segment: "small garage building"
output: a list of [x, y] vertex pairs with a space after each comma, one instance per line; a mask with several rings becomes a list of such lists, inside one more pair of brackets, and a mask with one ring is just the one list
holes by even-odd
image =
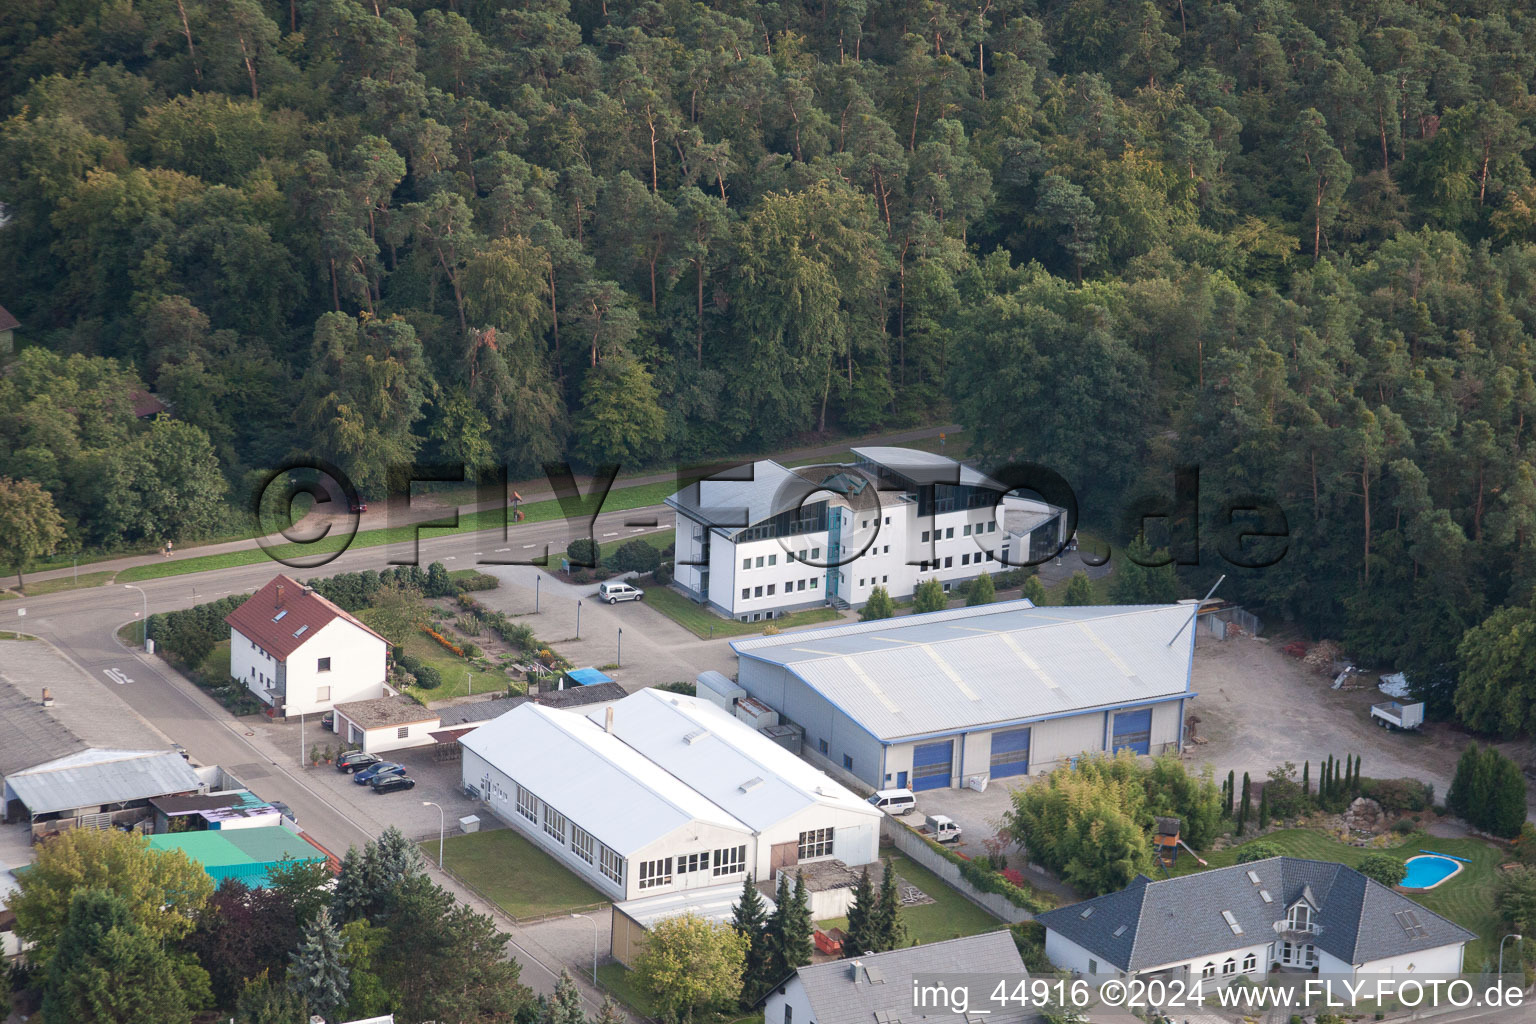
[[1022, 600], [737, 641], [732, 644], [740, 659], [738, 683], [746, 692], [804, 729], [806, 745], [875, 787], [911, 788], [915, 791], [962, 786], [972, 779], [997, 779], [1047, 771], [1086, 752], [1127, 750], [1151, 755], [1181, 749], [1185, 702], [1195, 696], [1190, 690], [1195, 631], [1188, 626], [1194, 604], [1039, 608]]

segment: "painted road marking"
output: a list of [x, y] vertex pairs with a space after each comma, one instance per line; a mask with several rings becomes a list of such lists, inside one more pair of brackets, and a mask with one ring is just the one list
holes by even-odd
[[522, 546], [525, 550], [526, 549], [532, 548], [536, 546], [535, 544], [526, 544]]
[[114, 667], [114, 668], [103, 670], [104, 674], [111, 680], [119, 685], [133, 682], [133, 680], [120, 670]]
[[612, 532], [606, 532], [601, 535], [604, 537], [609, 537], [618, 535], [616, 530]]
[[510, 551], [510, 548], [502, 548], [498, 549], [494, 549], [496, 553], [500, 553]]
[[455, 560], [457, 556], [445, 556], [445, 560]]

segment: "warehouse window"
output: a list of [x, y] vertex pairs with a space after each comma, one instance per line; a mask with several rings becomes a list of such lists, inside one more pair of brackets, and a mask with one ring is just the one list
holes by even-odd
[[710, 855], [707, 851], [692, 854], [680, 855], [677, 859], [677, 871], [679, 875], [707, 870], [710, 865]]
[[828, 754], [828, 742], [825, 738], [818, 741], [818, 748], [820, 753], [824, 755]]
[[573, 825], [571, 831], [571, 848], [578, 857], [589, 864], [593, 864], [594, 858], [593, 852], [594, 842], [592, 835], [579, 827]]
[[655, 860], [641, 862], [638, 886], [642, 889], [662, 886], [672, 883], [672, 858], [668, 857]]
[[823, 828], [800, 833], [798, 844], [798, 860], [803, 861], [823, 857], [830, 857], [833, 853], [833, 844], [834, 828]]
[[746, 869], [746, 845], [714, 850], [713, 855], [714, 860], [712, 874], [717, 877], [743, 873]]
[[517, 789], [517, 811], [530, 821], [535, 823], [538, 821], [539, 799], [529, 791], [519, 785]]
[[603, 875], [621, 886], [624, 884], [624, 863], [618, 854], [604, 845], [599, 844], [600, 848], [600, 870]]
[[567, 820], [565, 816], [546, 803], [543, 809], [543, 828], [547, 834], [564, 845], [566, 838], [566, 832]]

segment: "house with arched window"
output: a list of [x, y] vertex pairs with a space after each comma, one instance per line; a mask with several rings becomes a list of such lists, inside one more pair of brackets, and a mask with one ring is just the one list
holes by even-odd
[[1353, 977], [1361, 974], [1433, 976], [1460, 972], [1464, 946], [1477, 935], [1343, 864], [1280, 857], [1158, 881], [1140, 875], [1125, 889], [1038, 916], [1046, 930], [1046, 955], [1057, 967], [1091, 977], [1174, 981], [1205, 987], [1230, 984], [1240, 978], [1261, 978], [1272, 971], [1307, 972]]

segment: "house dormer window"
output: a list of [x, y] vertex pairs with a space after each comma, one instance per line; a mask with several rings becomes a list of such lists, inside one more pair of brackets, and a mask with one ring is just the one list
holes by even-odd
[[1309, 932], [1312, 930], [1313, 918], [1312, 908], [1304, 902], [1299, 902], [1290, 909], [1287, 918], [1287, 929], [1293, 931]]

